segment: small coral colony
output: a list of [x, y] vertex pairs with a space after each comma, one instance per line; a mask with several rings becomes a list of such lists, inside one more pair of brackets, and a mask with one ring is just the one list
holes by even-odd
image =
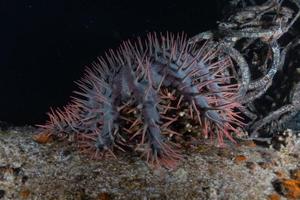
[[[273, 118], [269, 116], [258, 116], [258, 112], [255, 108], [255, 101], [265, 96], [274, 81], [275, 74], [284, 68], [281, 61], [287, 53], [289, 49], [284, 52], [278, 41], [282, 36], [286, 35], [300, 14], [278, 1], [267, 1], [259, 5], [251, 5], [245, 1], [236, 1], [229, 2], [230, 16], [224, 17], [224, 21], [220, 22], [218, 30], [204, 32], [190, 39], [184, 33], [176, 34], [167, 33], [163, 34], [149, 33], [146, 38], [123, 42], [118, 49], [109, 51], [87, 68], [83, 78], [77, 82], [79, 89], [73, 96], [68, 105], [61, 109], [52, 110], [48, 114], [50, 119], [43, 125], [39, 125], [41, 134], [50, 136], [54, 138], [65, 138], [72, 135], [81, 152], [86, 153], [94, 158], [116, 157], [116, 153], [122, 151], [134, 151], [138, 153], [152, 166], [162, 166], [168, 168], [174, 168], [177, 162], [182, 159], [181, 149], [183, 141], [198, 140], [206, 138], [216, 139], [219, 145], [224, 145], [224, 139], [235, 142], [234, 136], [239, 135], [241, 130], [250, 132], [248, 138], [268, 138], [260, 134], [261, 129], [271, 126], [271, 122], [288, 113], [295, 113], [299, 108], [299, 104], [293, 97], [290, 104], [292, 109], [283, 105], [278, 109], [284, 109], [281, 113]], [[291, 0], [296, 9], [299, 4]], [[297, 96], [297, 90], [293, 92], [292, 96]], [[270, 112], [279, 113], [275, 110]]]

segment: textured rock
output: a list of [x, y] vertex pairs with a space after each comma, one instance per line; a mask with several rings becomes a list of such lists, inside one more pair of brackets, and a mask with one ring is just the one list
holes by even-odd
[[[213, 145], [201, 144], [184, 152], [185, 159], [176, 170], [170, 171], [163, 169], [149, 169], [146, 163], [137, 156], [123, 154], [116, 160], [93, 161], [78, 154], [74, 146], [66, 142], [54, 142], [42, 145], [31, 140], [36, 129], [28, 128], [17, 128], [0, 133], [0, 199], [14, 200], [19, 199], [74, 199], [78, 200], [85, 199], [240, 199], [266, 199], [276, 193], [273, 182], [278, 179], [276, 172], [290, 174], [291, 170], [295, 170], [300, 167], [298, 151], [287, 153], [276, 152], [275, 150], [253, 145], [243, 145], [234, 146], [230, 144], [223, 148], [218, 148]], [[247, 157], [247, 162], [236, 164], [234, 159], [241, 154]], [[269, 163], [267, 168], [261, 167], [258, 163]], [[249, 162], [257, 167], [249, 169]]]

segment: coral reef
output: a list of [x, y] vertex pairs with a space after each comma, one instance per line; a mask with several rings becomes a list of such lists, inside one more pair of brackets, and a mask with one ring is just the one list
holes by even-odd
[[[280, 194], [280, 199], [285, 199], [285, 195], [289, 194], [288, 190], [281, 191], [271, 183], [278, 179], [299, 179], [300, 142], [297, 143], [297, 148], [289, 154], [282, 153], [270, 148], [263, 148], [259, 146], [249, 146], [249, 142], [240, 142], [238, 146], [233, 143], [228, 143], [225, 148], [218, 148], [214, 145], [201, 144], [196, 148], [187, 148], [184, 153], [186, 157], [175, 170], [159, 169], [150, 169], [139, 157], [121, 153], [117, 159], [108, 159], [96, 161], [92, 161], [87, 157], [80, 155], [78, 151], [74, 151], [74, 146], [68, 145], [69, 141], [53, 142], [43, 145], [36, 144], [31, 138], [37, 130], [24, 127], [18, 128], [14, 127], [6, 132], [0, 132], [0, 194], [4, 200], [31, 199], [54, 199], [58, 200], [73, 199], [97, 199], [108, 195], [110, 200], [137, 199], [176, 199], [180, 200], [189, 199], [193, 200], [204, 199], [230, 199], [234, 200], [245, 199], [259, 200], [266, 199], [271, 194]], [[246, 157], [245, 161], [236, 163], [235, 159], [242, 156]], [[289, 190], [291, 195], [294, 190]]]

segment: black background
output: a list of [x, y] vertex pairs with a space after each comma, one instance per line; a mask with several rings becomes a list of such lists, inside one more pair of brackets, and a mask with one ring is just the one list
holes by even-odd
[[220, 20], [222, 7], [220, 0], [177, 1], [173, 0], [149, 1], [109, 0], [88, 1], [38, 0], [29, 1], [21, 0], [0, 0], [0, 95], [0, 121], [5, 121], [15, 125], [20, 125], [42, 123], [47, 119], [46, 113], [50, 108], [65, 105], [76, 86], [74, 82], [82, 76], [85, 66], [89, 65], [97, 56], [101, 56], [109, 48], [115, 49], [121, 41], [139, 36], [144, 36], [149, 32], [178, 32], [185, 31], [189, 37], [206, 30], [216, 28], [216, 21]]

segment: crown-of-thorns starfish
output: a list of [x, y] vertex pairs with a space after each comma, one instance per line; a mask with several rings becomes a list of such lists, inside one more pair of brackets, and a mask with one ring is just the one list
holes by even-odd
[[114, 152], [118, 149], [124, 151], [129, 147], [141, 153], [151, 165], [173, 168], [178, 160], [182, 159], [175, 137], [181, 137], [184, 133], [179, 132], [183, 117], [197, 127], [199, 132], [208, 137], [217, 137], [220, 144], [223, 144], [223, 136], [233, 141], [230, 132], [237, 132], [236, 128], [243, 125], [237, 109], [241, 106], [237, 100], [238, 85], [232, 74], [234, 67], [230, 57], [220, 50], [216, 44], [214, 49], [205, 44], [213, 41], [206, 41], [195, 44], [188, 44], [186, 36], [182, 34], [175, 35], [169, 34], [158, 36], [154, 33], [148, 35], [147, 40], [143, 42], [139, 37], [136, 42], [125, 41], [116, 51], [110, 50], [105, 56], [100, 58], [87, 69], [84, 78], [77, 83], [80, 87], [68, 105], [62, 109], [50, 110], [48, 122], [44, 125], [40, 125], [42, 133], [48, 133], [61, 137], [68, 134], [74, 134], [77, 142], [81, 150], [91, 154], [93, 158], [101, 158], [108, 155], [115, 156]]

